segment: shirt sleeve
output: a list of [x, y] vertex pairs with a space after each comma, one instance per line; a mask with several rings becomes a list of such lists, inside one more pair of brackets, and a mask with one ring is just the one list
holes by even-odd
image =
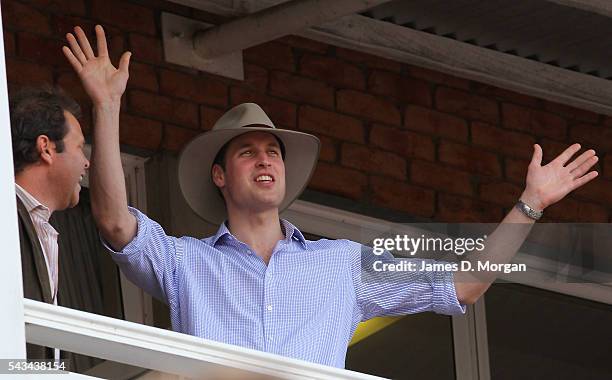
[[[429, 311], [449, 315], [465, 313], [465, 306], [461, 305], [457, 298], [454, 282], [454, 276], [452, 271], [438, 271], [420, 270], [422, 263], [442, 263], [444, 262], [415, 258], [395, 259], [387, 250], [380, 255], [374, 254], [372, 248], [355, 243], [352, 266], [352, 272], [357, 302], [362, 314], [363, 321], [380, 316], [395, 316]], [[404, 262], [405, 271], [377, 271], [373, 268], [381, 269], [383, 263], [390, 264]], [[413, 270], [408, 270], [408, 263], [412, 263]]]
[[160, 225], [135, 208], [129, 207], [130, 213], [136, 217], [138, 228], [136, 236], [119, 252], [113, 250], [108, 243], [100, 236], [103, 244], [110, 252], [112, 257], [129, 280], [153, 296], [170, 305], [175, 298], [175, 276], [177, 264], [177, 260], [180, 256], [181, 246], [179, 239], [167, 235]]

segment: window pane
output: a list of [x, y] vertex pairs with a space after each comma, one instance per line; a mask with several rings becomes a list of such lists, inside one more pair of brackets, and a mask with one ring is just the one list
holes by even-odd
[[516, 284], [495, 284], [486, 294], [486, 312], [491, 373], [491, 378], [497, 380], [524, 378], [541, 379], [547, 378], [560, 379], [612, 379], [612, 362], [610, 358], [610, 345], [612, 341], [612, 306]]

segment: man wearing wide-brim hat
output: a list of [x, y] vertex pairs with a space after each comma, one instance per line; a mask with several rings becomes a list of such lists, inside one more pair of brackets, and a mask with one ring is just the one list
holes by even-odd
[[[98, 56], [94, 55], [82, 30], [77, 28], [64, 52], [81, 79], [93, 103], [95, 119], [91, 180], [92, 209], [102, 236], [113, 250], [113, 257], [131, 280], [169, 305], [173, 328], [183, 333], [332, 366], [343, 367], [347, 346], [359, 322], [379, 315], [395, 315], [427, 311], [449, 314], [464, 312], [463, 305], [475, 302], [486, 290], [495, 276], [477, 281], [467, 272], [435, 271], [416, 271], [401, 281], [364, 282], [361, 275], [362, 263], [374, 259], [373, 251], [349, 240], [306, 240], [300, 231], [288, 221], [279, 219], [279, 213], [296, 199], [307, 184], [317, 160], [320, 142], [313, 135], [278, 129], [259, 106], [247, 103], [232, 108], [216, 123], [212, 130], [193, 140], [182, 153], [179, 165], [180, 186], [188, 203], [203, 219], [221, 224], [216, 234], [204, 239], [187, 237], [177, 238], [166, 235], [161, 226], [136, 209], [128, 208], [119, 153], [119, 105], [128, 77], [129, 53], [123, 55], [117, 70], [110, 64], [102, 27], [96, 27]], [[586, 151], [570, 163], [571, 157], [581, 148], [575, 143], [547, 166], [541, 166], [542, 151], [536, 144], [527, 176], [526, 187], [517, 206], [507, 215], [499, 227], [521, 222], [526, 228], [496, 230], [487, 240], [487, 249], [478, 256], [496, 263], [508, 262], [522, 243], [534, 221], [540, 217], [543, 209], [595, 177], [595, 172], [586, 173], [597, 160], [594, 151]], [[386, 252], [381, 259], [389, 260]]]

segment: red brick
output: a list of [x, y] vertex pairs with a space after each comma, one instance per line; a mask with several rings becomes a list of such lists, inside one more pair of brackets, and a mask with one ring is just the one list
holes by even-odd
[[526, 176], [528, 168], [530, 161], [526, 160], [506, 158], [505, 161], [505, 177], [506, 179], [524, 186], [526, 180]]
[[436, 92], [436, 108], [442, 111], [454, 114], [471, 119], [485, 121], [493, 123], [498, 123], [499, 119], [499, 112], [497, 102], [485, 97], [470, 94], [470, 93], [445, 87], [439, 87]]
[[603, 163], [602, 161], [603, 167], [603, 176], [606, 178], [612, 178], [612, 152], [606, 152], [603, 158]]
[[408, 213], [414, 215], [424, 217], [432, 217], [434, 212], [435, 204], [435, 196], [433, 191], [384, 177], [374, 176], [370, 178], [370, 184], [372, 193], [371, 200], [373, 204], [390, 209]]
[[138, 90], [132, 90], [129, 94], [129, 101], [130, 109], [136, 112], [162, 120], [177, 124], [198, 129], [199, 122], [198, 108], [196, 104]]
[[142, 89], [147, 90], [154, 92], [159, 92], [159, 87], [158, 80], [156, 71], [154, 66], [144, 64], [136, 62], [131, 62], [129, 69], [130, 74], [128, 82], [128, 88]]
[[508, 208], [513, 207], [520, 197], [524, 189], [522, 187], [512, 183], [495, 181], [496, 182], [485, 182], [480, 184], [479, 191], [480, 199]]
[[268, 85], [268, 71], [262, 67], [247, 63], [244, 63], [244, 72], [245, 78], [241, 85], [263, 92], [266, 92]]
[[126, 32], [138, 32], [155, 36], [156, 32], [155, 20], [153, 10], [147, 7], [141, 6], [124, 1], [116, 0], [91, 0], [91, 10], [93, 18], [99, 19], [102, 24], [114, 25]]
[[59, 75], [57, 79], [57, 85], [66, 91], [69, 95], [80, 103], [90, 103], [90, 99], [83, 87], [81, 81], [75, 73], [70, 71], [68, 71]]
[[400, 125], [401, 121], [401, 116], [397, 107], [391, 102], [382, 98], [368, 94], [351, 90], [340, 90], [337, 94], [337, 109], [341, 112], [362, 117], [369, 120], [376, 121], [391, 125]]
[[61, 49], [64, 44], [59, 40], [51, 39], [37, 35], [28, 33], [20, 32], [17, 36], [18, 55], [23, 58], [37, 62], [44, 62], [50, 65], [61, 65], [67, 67], [69, 65]]
[[183, 147], [195, 137], [201, 133], [192, 129], [182, 128], [177, 126], [171, 125], [165, 125], [164, 130], [162, 144], [162, 148], [176, 153], [180, 152]]
[[4, 50], [5, 56], [14, 56], [16, 53], [15, 37], [14, 33], [10, 32], [9, 32], [5, 30], [4, 33]]
[[302, 106], [299, 108], [298, 121], [298, 129], [320, 135], [320, 134], [330, 136], [345, 141], [360, 143], [365, 143], [364, 137], [365, 133], [363, 124], [360, 120], [347, 116], [309, 106]]
[[415, 157], [427, 160], [434, 160], [435, 154], [435, 149], [433, 141], [431, 137], [422, 135], [409, 131], [402, 130], [381, 125], [375, 125], [371, 128], [369, 139], [373, 146], [396, 153], [404, 157], [411, 158]]
[[419, 67], [408, 65], [406, 65], [406, 71], [408, 75], [412, 77], [421, 79], [438, 84], [445, 85], [451, 87], [467, 90], [471, 89], [470, 88], [470, 81], [466, 79], [461, 78], [445, 74], [441, 72]]
[[592, 203], [582, 201], [578, 201], [572, 198], [565, 198], [557, 203], [548, 207], [544, 214], [549, 221], [561, 221], [579, 223], [607, 223], [608, 221], [609, 213], [605, 207]]
[[574, 125], [570, 128], [570, 141], [580, 143], [584, 147], [594, 148], [600, 151], [605, 152], [612, 150], [612, 128], [587, 124], [580, 124]]
[[457, 194], [473, 195], [473, 187], [470, 173], [464, 172], [456, 169], [425, 161], [419, 161], [413, 160], [410, 169], [410, 178], [411, 182], [439, 190]]
[[533, 152], [533, 145], [536, 141], [531, 135], [510, 131], [495, 127], [485, 123], [473, 122], [471, 126], [472, 142], [476, 145], [480, 145], [509, 156], [531, 159]]
[[590, 200], [606, 206], [607, 207], [612, 207], [612, 181], [606, 180], [602, 178], [596, 178], [578, 189], [574, 190], [574, 196]]
[[295, 129], [297, 114], [297, 108], [295, 104], [279, 99], [260, 94], [237, 87], [232, 87], [230, 91], [230, 101], [233, 106], [243, 103], [251, 102], [259, 104], [260, 107], [264, 109], [272, 121], [277, 126], [283, 126], [291, 129]]
[[86, 14], [86, 8], [84, 0], [33, 0], [32, 2], [40, 7], [47, 8], [47, 11], [54, 13], [58, 13], [82, 16]]
[[559, 115], [569, 119], [574, 120], [592, 123], [597, 123], [600, 119], [600, 115], [593, 112], [577, 108], [562, 104], [552, 102], [548, 101], [544, 101], [544, 109], [548, 111]]
[[392, 73], [377, 70], [372, 72], [369, 77], [368, 84], [368, 89], [375, 94], [389, 97], [396, 101], [407, 104], [415, 104], [430, 107], [432, 103], [432, 95], [431, 86], [427, 82], [417, 79], [405, 77]]
[[322, 54], [326, 54], [329, 49], [329, 45], [317, 41], [294, 35], [289, 35], [276, 40], [278, 42], [284, 43], [296, 48]]
[[380, 69], [398, 73], [401, 72], [401, 63], [393, 61], [373, 55], [348, 49], [337, 47], [336, 50], [336, 56], [342, 59], [353, 62], [357, 63], [362, 64], [370, 68]]
[[226, 107], [228, 103], [228, 89], [227, 85], [217, 80], [207, 76], [198, 76], [190, 75], [175, 71], [167, 70], [160, 70], [160, 92], [165, 95], [184, 99], [199, 103], [222, 107]]
[[319, 191], [348, 198], [355, 200], [360, 199], [363, 195], [367, 186], [367, 177], [359, 171], [342, 167], [324, 162], [319, 162], [308, 187], [313, 190]]
[[336, 58], [322, 56], [311, 54], [305, 54], [300, 61], [300, 73], [326, 82], [337, 87], [344, 88], [350, 88], [360, 90], [365, 90], [365, 76], [363, 71], [359, 67]]
[[472, 88], [477, 94], [495, 98], [499, 100], [535, 108], [541, 108], [543, 102], [542, 100], [531, 96], [508, 90], [482, 83], [478, 82], [472, 82]]
[[447, 194], [440, 194], [438, 197], [438, 211], [436, 215], [436, 220], [447, 222], [469, 222], [492, 223], [499, 222], [503, 216], [502, 208], [489, 203], [463, 197], [455, 196]]
[[2, 1], [2, 15], [4, 28], [11, 28], [19, 30], [36, 31], [36, 33], [48, 35], [50, 32], [50, 28], [49, 19], [47, 15], [28, 5], [15, 1]]
[[334, 105], [334, 89], [324, 82], [312, 80], [308, 78], [277, 71], [273, 71], [270, 75], [270, 94], [282, 98], [299, 103], [306, 103], [332, 109]]
[[608, 116], [604, 119], [603, 125], [606, 127], [612, 128], [612, 117]]
[[502, 103], [502, 123], [504, 127], [523, 131], [528, 133], [559, 140], [565, 139], [567, 131], [567, 123], [563, 118], [547, 112], [520, 106], [507, 103]]
[[501, 168], [498, 156], [490, 152], [471, 146], [446, 141], [442, 141], [439, 146], [438, 151], [438, 156], [440, 161], [467, 171], [485, 175], [498, 177], [501, 176]]
[[225, 111], [218, 109], [205, 106], [200, 106], [200, 128], [204, 130], [209, 130], [213, 127], [216, 122], [225, 112]]
[[337, 143], [332, 139], [328, 137], [324, 136], [319, 137], [321, 144], [321, 148], [319, 158], [320, 161], [335, 162], [337, 159], [338, 154], [337, 151]]
[[404, 125], [406, 128], [446, 138], [463, 141], [467, 141], [468, 137], [468, 126], [466, 121], [460, 118], [422, 107], [414, 106], [408, 106], [405, 111], [404, 120]]
[[132, 59], [138, 61], [142, 61], [155, 63], [159, 63], [163, 62], [163, 54], [161, 40], [153, 37], [150, 37], [139, 34], [130, 33], [128, 41], [129, 41], [130, 50], [132, 53]]
[[275, 69], [293, 72], [295, 69], [295, 63], [293, 53], [291, 47], [285, 44], [274, 42], [269, 42], [244, 50], [243, 55], [245, 61], [257, 64], [265, 68], [271, 69]]
[[128, 113], [121, 113], [120, 120], [120, 139], [121, 143], [140, 148], [151, 150], [157, 150], [161, 144], [162, 138], [162, 123], [148, 119], [127, 114]]
[[544, 139], [539, 143], [542, 148], [543, 152], [543, 160], [542, 164], [544, 165], [551, 161], [559, 155], [568, 148], [572, 144], [569, 144], [564, 142], [560, 142], [547, 139]]
[[375, 149], [370, 148], [366, 146], [349, 143], [343, 143], [341, 150], [341, 161], [342, 165], [360, 170], [369, 173], [387, 176], [402, 180], [406, 179], [406, 161], [402, 158], [394, 154]]
[[9, 57], [7, 60], [7, 82], [21, 86], [26, 85], [34, 85], [49, 84], [53, 83], [53, 78], [51, 66], [41, 65], [19, 60]]

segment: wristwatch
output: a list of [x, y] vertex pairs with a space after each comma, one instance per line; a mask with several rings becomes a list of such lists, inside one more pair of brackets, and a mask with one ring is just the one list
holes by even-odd
[[521, 200], [519, 200], [516, 205], [517, 210], [518, 209], [523, 213], [530, 218], [535, 220], [539, 220], [542, 216], [543, 215], [543, 211], [537, 211], [525, 203]]

